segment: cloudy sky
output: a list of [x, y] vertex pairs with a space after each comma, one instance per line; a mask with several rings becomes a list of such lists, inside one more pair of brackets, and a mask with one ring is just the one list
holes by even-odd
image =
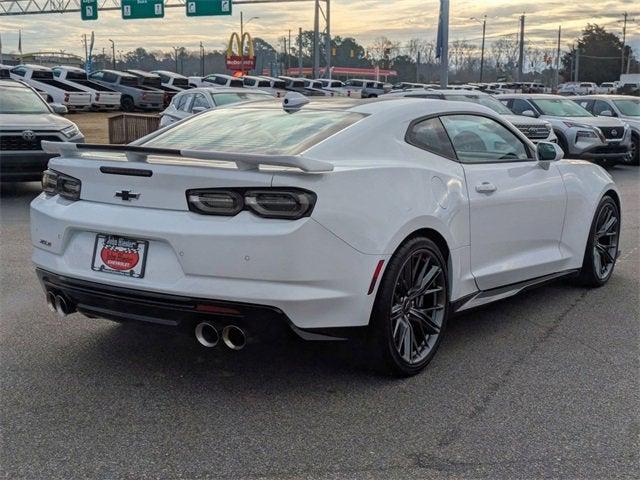
[[[122, 21], [119, 11], [100, 12], [98, 21], [82, 22], [78, 13], [0, 17], [0, 31], [4, 52], [17, 51], [17, 30], [22, 29], [23, 52], [61, 50], [79, 54], [83, 52], [81, 36], [94, 30], [96, 37], [95, 51], [109, 48], [108, 38], [115, 40], [117, 49], [126, 51], [140, 46], [150, 50], [165, 49], [179, 45], [195, 50], [201, 40], [207, 49], [221, 49], [232, 31], [239, 29], [239, 13], [243, 10], [245, 20], [255, 17], [246, 28], [252, 35], [261, 37], [274, 44], [291, 29], [295, 33], [298, 28], [313, 29], [313, 2], [297, 3], [234, 5], [232, 17], [209, 17], [187, 18], [183, 8], [167, 8], [164, 19]], [[544, 49], [555, 45], [558, 26], [563, 27], [563, 48], [571, 42], [587, 22], [597, 23], [618, 34], [622, 33], [621, 14], [626, 10], [635, 21], [629, 23], [627, 34], [631, 45], [640, 51], [640, 0], [582, 0], [578, 1], [534, 0], [451, 0], [451, 23], [450, 40], [463, 39], [478, 42], [481, 35], [481, 26], [469, 17], [487, 16], [487, 41], [518, 31], [518, 16], [526, 13], [526, 40]], [[384, 35], [396, 41], [404, 41], [413, 37], [435, 40], [439, 0], [331, 0], [332, 35], [355, 36], [365, 46], [378, 36]]]

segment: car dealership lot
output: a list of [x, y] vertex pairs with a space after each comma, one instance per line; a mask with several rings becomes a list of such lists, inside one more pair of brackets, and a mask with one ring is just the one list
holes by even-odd
[[437, 357], [423, 373], [403, 381], [374, 375], [349, 344], [296, 342], [250, 345], [241, 352], [201, 349], [191, 337], [176, 337], [73, 315], [62, 320], [49, 311], [30, 263], [29, 202], [39, 191], [38, 183], [2, 185], [2, 289], [0, 335], [3, 446], [0, 467], [6, 478], [243, 478], [284, 477], [301, 478], [510, 477], [631, 478], [637, 475], [640, 428], [639, 304], [640, 278], [640, 178], [636, 167], [617, 167], [611, 171], [623, 194], [622, 253], [611, 282], [599, 290], [584, 290], [563, 280], [454, 319]]

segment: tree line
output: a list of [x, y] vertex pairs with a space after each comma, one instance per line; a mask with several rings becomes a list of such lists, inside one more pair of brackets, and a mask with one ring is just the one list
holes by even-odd
[[[437, 82], [440, 68], [436, 55], [436, 46], [434, 42], [415, 37], [405, 42], [397, 42], [383, 36], [376, 38], [368, 46], [361, 45], [355, 38], [336, 36], [331, 41], [331, 61], [334, 66], [395, 69], [400, 81]], [[597, 25], [588, 24], [580, 36], [561, 55], [560, 81], [575, 80], [577, 56], [579, 80], [599, 82], [617, 80], [621, 71], [622, 41], [618, 36]], [[127, 52], [117, 51], [115, 62], [116, 69], [170, 70], [189, 76], [225, 72], [225, 49], [216, 50], [177, 48], [170, 51], [150, 51], [140, 47]], [[302, 33], [301, 50], [295, 36], [290, 43], [284, 36], [275, 46], [261, 38], [254, 38], [254, 49], [256, 56], [256, 74], [265, 71], [280, 75], [287, 67], [297, 67], [301, 58], [303, 67], [313, 67], [313, 31], [306, 31]], [[518, 65], [518, 37], [514, 34], [501, 37], [487, 45], [484, 54], [483, 77], [485, 81], [513, 81]], [[453, 40], [449, 48], [449, 81], [462, 83], [478, 81], [481, 61], [481, 50], [478, 44], [464, 40]], [[524, 81], [536, 81], [552, 84], [555, 77], [556, 49], [540, 47], [529, 42], [525, 45]], [[93, 69], [111, 68], [114, 60], [107, 51], [92, 56]], [[637, 72], [640, 67], [632, 49], [627, 46], [625, 52], [630, 71]], [[320, 66], [326, 64], [322, 54]]]

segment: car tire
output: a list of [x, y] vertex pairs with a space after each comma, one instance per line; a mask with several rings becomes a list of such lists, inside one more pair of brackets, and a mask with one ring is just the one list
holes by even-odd
[[413, 237], [404, 243], [390, 259], [380, 283], [371, 316], [368, 339], [369, 357], [378, 371], [384, 374], [403, 377], [415, 375], [425, 368], [435, 354], [445, 331], [449, 308], [447, 263], [439, 247], [431, 240], [425, 237]]
[[631, 162], [632, 165], [640, 165], [640, 135], [634, 135], [632, 138]]
[[585, 286], [595, 288], [600, 287], [607, 283], [613, 272], [617, 258], [618, 252], [620, 225], [620, 211], [616, 203], [611, 196], [606, 195], [602, 198], [594, 215], [589, 233], [582, 266], [578, 277], [579, 283]]
[[131, 112], [135, 110], [135, 103], [132, 97], [128, 96], [129, 95], [125, 95], [121, 97], [121, 106], [123, 111], [127, 112]]

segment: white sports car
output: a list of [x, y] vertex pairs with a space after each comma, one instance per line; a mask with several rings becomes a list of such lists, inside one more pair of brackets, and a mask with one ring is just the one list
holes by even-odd
[[573, 273], [589, 286], [601, 286], [611, 277], [617, 257], [621, 215], [620, 196], [609, 174], [596, 164], [564, 159], [558, 145], [542, 142], [535, 147], [518, 129], [484, 106], [450, 101], [404, 99], [363, 103], [337, 100], [306, 104], [285, 97], [285, 108], [278, 101], [236, 105], [207, 112], [127, 146], [43, 142], [44, 150], [57, 153], [43, 179], [44, 192], [31, 203], [33, 259], [50, 307], [63, 315], [78, 311], [88, 316], [186, 328], [205, 346], [214, 346], [220, 340], [234, 350], [244, 347], [246, 338], [283, 325], [305, 339], [365, 338], [373, 361], [394, 374], [415, 375], [431, 360], [442, 338], [450, 314], [508, 297], [530, 286]]

